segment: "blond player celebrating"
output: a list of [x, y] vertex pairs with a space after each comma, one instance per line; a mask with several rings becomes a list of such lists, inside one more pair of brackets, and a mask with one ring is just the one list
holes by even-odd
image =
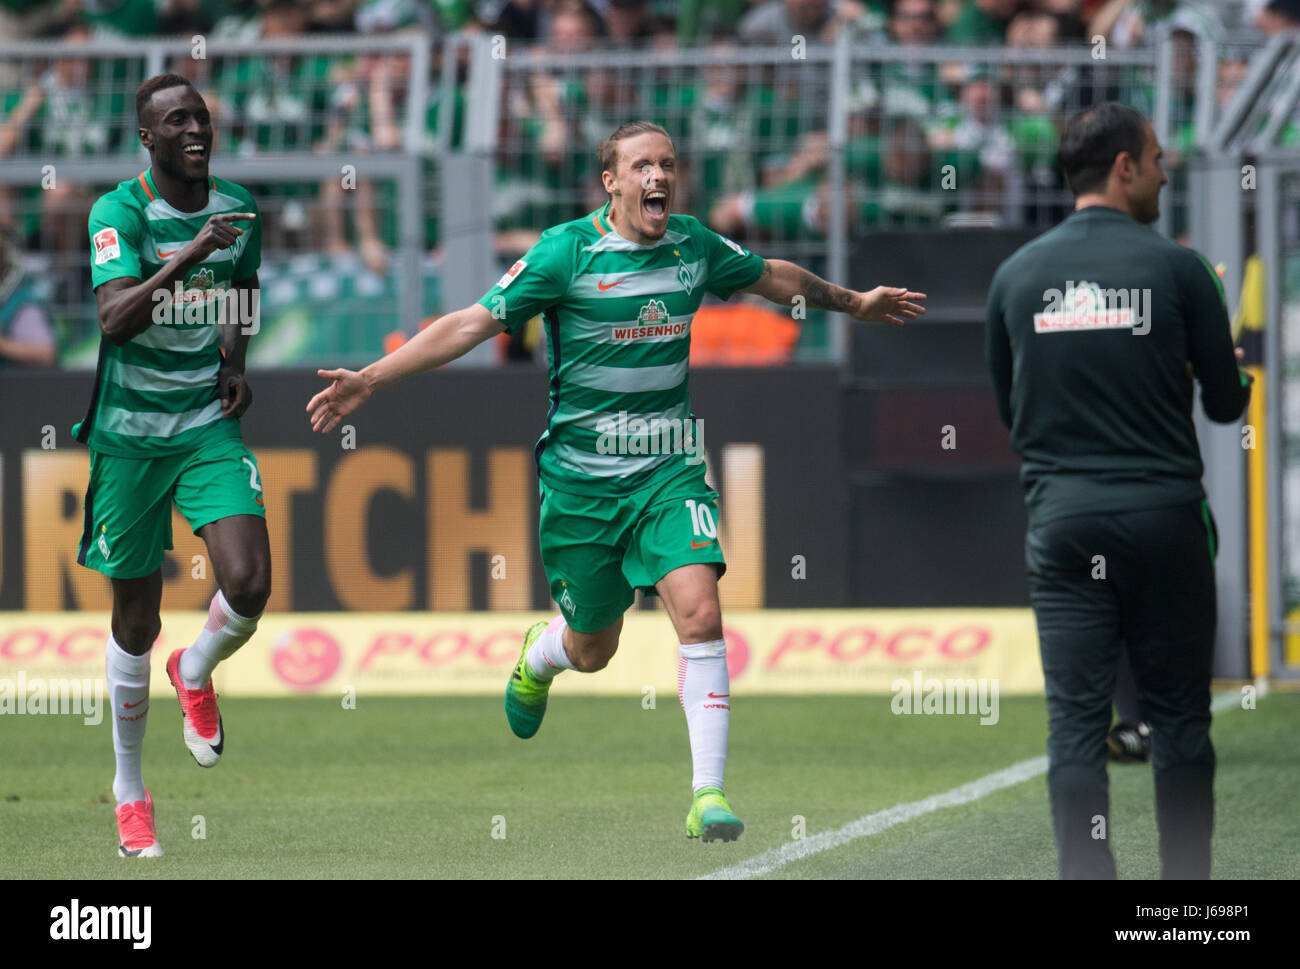
[[[620, 127], [597, 149], [607, 204], [580, 219], [553, 227], [477, 303], [442, 317], [398, 350], [363, 369], [319, 371], [331, 384], [307, 403], [312, 429], [328, 433], [380, 388], [458, 358], [483, 341], [543, 314], [548, 339], [550, 390], [548, 426], [537, 445], [540, 500], [540, 549], [552, 596], [561, 614], [528, 630], [504, 696], [508, 723], [517, 737], [530, 738], [540, 728], [551, 683], [564, 670], [591, 674], [607, 666], [617, 649], [624, 614], [638, 589], [662, 596], [679, 641], [678, 696], [685, 712], [694, 768], [694, 799], [685, 824], [687, 837], [731, 841], [744, 830], [723, 792], [731, 700], [717, 584], [726, 567], [718, 541], [718, 495], [705, 481], [688, 395], [689, 323], [707, 291], [724, 300], [736, 292], [756, 293], [776, 303], [844, 312], [859, 320], [901, 324], [923, 312], [924, 294], [880, 286], [864, 294], [835, 286], [788, 261], [763, 259], [713, 232], [691, 216], [672, 214], [677, 175], [674, 142], [660, 126], [638, 120]], [[665, 427], [688, 429], [668, 451], [656, 446]]]

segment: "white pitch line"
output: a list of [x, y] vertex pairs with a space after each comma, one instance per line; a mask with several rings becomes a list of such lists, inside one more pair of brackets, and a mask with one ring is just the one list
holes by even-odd
[[941, 809], [974, 801], [1003, 788], [1016, 785], [1045, 772], [1047, 768], [1047, 757], [1041, 756], [1011, 766], [954, 789], [917, 801], [904, 803], [861, 817], [837, 829], [786, 843], [739, 864], [727, 867], [701, 878], [727, 880], [759, 877], [802, 858], [840, 846], [856, 839], [876, 834], [895, 826]]
[[1213, 713], [1219, 713], [1235, 707], [1239, 707], [1243, 696], [1239, 693], [1223, 693], [1212, 699], [1211, 709]]
[[[1041, 755], [984, 776], [974, 781], [918, 801], [902, 803], [856, 819], [833, 831], [824, 832], [771, 849], [748, 860], [703, 876], [698, 880], [735, 880], [759, 877], [806, 857], [841, 846], [857, 839], [870, 836], [936, 811], [972, 802], [1002, 789], [1017, 785], [1047, 771], [1047, 757]], [[1212, 712], [1218, 713], [1239, 705], [1241, 698], [1239, 694], [1227, 693], [1214, 698], [1211, 706]]]

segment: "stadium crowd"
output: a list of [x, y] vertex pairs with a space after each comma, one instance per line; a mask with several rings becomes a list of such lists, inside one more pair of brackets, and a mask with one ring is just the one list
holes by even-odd
[[[535, 241], [539, 228], [583, 214], [603, 201], [591, 147], [628, 117], [649, 117], [675, 132], [682, 168], [678, 210], [694, 212], [720, 232], [752, 243], [817, 245], [830, 231], [829, 100], [824, 66], [793, 58], [783, 67], [745, 51], [828, 43], [844, 32], [871, 50], [974, 44], [983, 57], [854, 60], [844, 161], [849, 231], [940, 225], [951, 220], [1046, 228], [1069, 202], [1054, 160], [1059, 129], [1069, 113], [1116, 95], [1150, 113], [1155, 95], [1150, 79], [1112, 67], [1001, 63], [988, 47], [1037, 49], [1105, 43], [1118, 50], [1147, 47], [1167, 29], [1177, 37], [1174, 163], [1191, 145], [1197, 37], [1263, 36], [1300, 26], [1300, 0], [496, 0], [0, 0], [0, 41], [57, 40], [92, 51], [95, 41], [164, 35], [211, 40], [270, 41], [352, 33], [360, 52], [279, 52], [195, 58], [184, 44], [166, 67], [192, 78], [212, 110], [218, 159], [289, 152], [356, 155], [409, 148], [405, 120], [413, 112], [423, 119], [418, 149], [432, 177], [441, 149], [458, 145], [463, 131], [468, 57], [460, 57], [452, 90], [442, 89], [442, 37], [459, 32], [502, 37], [505, 49], [548, 57], [607, 52], [608, 58], [572, 67], [539, 65], [505, 73], [492, 211], [498, 255], [511, 260]], [[49, 161], [138, 154], [132, 92], [143, 76], [140, 58], [40, 53], [0, 59], [0, 155]], [[392, 272], [398, 210], [393, 183], [360, 178], [350, 193], [335, 178], [254, 185], [262, 207], [267, 255], [315, 252], [354, 262], [379, 277]], [[0, 224], [21, 248], [50, 255], [61, 304], [84, 290], [85, 221], [91, 200], [106, 187], [65, 180], [50, 185], [0, 189]], [[410, 104], [410, 57], [364, 50], [367, 38], [420, 33], [432, 39], [427, 103]], [[1225, 104], [1245, 73], [1245, 52], [1220, 58], [1217, 100]], [[434, 253], [443, 242], [434, 191], [424, 210], [425, 246]], [[628, 49], [665, 52], [687, 47], [699, 55], [666, 68], [652, 57], [626, 59]]]
[[596, 40], [616, 45], [669, 44], [727, 37], [745, 43], [787, 43], [795, 33], [825, 44], [844, 29], [861, 38], [884, 40], [901, 32], [915, 41], [963, 44], [1016, 44], [1033, 35], [1040, 44], [1051, 43], [1053, 30], [1063, 38], [1104, 36], [1114, 45], [1125, 48], [1149, 42], [1153, 25], [1193, 10], [1198, 17], [1228, 27], [1253, 25], [1267, 33], [1300, 24], [1300, 5], [1292, 0], [0, 0], [0, 40], [61, 37], [75, 27], [87, 27], [98, 35], [147, 36], [203, 32], [215, 37], [251, 38], [264, 35], [263, 20], [289, 17], [294, 33], [373, 33], [416, 27], [442, 32], [486, 30], [537, 45], [585, 46], [589, 39], [575, 34], [557, 38], [555, 20], [576, 10], [589, 21]]

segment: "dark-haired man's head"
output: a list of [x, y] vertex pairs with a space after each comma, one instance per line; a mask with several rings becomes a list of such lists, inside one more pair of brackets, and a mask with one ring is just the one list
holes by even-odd
[[976, 0], [976, 6], [983, 12], [993, 17], [1003, 20], [1008, 20], [1016, 14], [1025, 4], [1025, 0]]
[[600, 25], [590, 8], [578, 0], [568, 0], [557, 6], [552, 14], [547, 41], [549, 49], [556, 53], [578, 53], [590, 49], [600, 36]]
[[1169, 181], [1161, 165], [1162, 150], [1151, 126], [1138, 110], [1115, 102], [1106, 102], [1083, 111], [1070, 120], [1062, 136], [1059, 152], [1062, 171], [1079, 205], [1104, 204], [1124, 211], [1143, 224], [1154, 222], [1159, 214], [1159, 191]]
[[888, 26], [890, 37], [899, 44], [914, 45], [923, 45], [933, 42], [938, 34], [939, 26], [934, 0], [895, 0], [891, 10]]
[[915, 119], [903, 117], [888, 123], [884, 155], [882, 160], [884, 173], [892, 181], [905, 185], [921, 185], [930, 168], [931, 152], [924, 128]]
[[649, 37], [652, 33], [653, 25], [649, 0], [610, 0], [605, 15], [606, 26], [611, 40], [618, 42], [638, 41]]
[[791, 25], [797, 29], [809, 33], [819, 32], [826, 24], [832, 15], [830, 0], [783, 0], [786, 16]]
[[1272, 0], [1257, 14], [1256, 25], [1264, 33], [1269, 36], [1281, 32], [1300, 29], [1300, 0]]
[[137, 91], [136, 104], [140, 141], [150, 153], [152, 164], [180, 182], [206, 181], [213, 137], [210, 114], [205, 103], [188, 79], [176, 74], [164, 74], [147, 79]]
[[1026, 9], [1015, 15], [1008, 25], [1006, 39], [1008, 46], [1019, 48], [1041, 48], [1054, 46], [1059, 40], [1059, 23], [1056, 17], [1044, 10], [1036, 9]]
[[296, 37], [304, 34], [308, 28], [313, 12], [312, 5], [293, 0], [267, 0], [259, 5], [261, 9], [260, 26], [262, 38]]

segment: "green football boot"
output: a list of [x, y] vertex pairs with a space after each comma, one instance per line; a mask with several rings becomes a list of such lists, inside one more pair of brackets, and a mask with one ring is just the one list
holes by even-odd
[[744, 830], [743, 822], [735, 816], [727, 799], [721, 789], [707, 786], [696, 793], [686, 821], [686, 834], [688, 838], [699, 838], [704, 842], [736, 840]]
[[517, 737], [527, 739], [535, 735], [539, 729], [546, 710], [551, 681], [539, 681], [534, 675], [526, 660], [528, 650], [549, 624], [546, 620], [532, 625], [526, 632], [520, 657], [510, 676], [505, 693], [505, 709], [510, 728]]

